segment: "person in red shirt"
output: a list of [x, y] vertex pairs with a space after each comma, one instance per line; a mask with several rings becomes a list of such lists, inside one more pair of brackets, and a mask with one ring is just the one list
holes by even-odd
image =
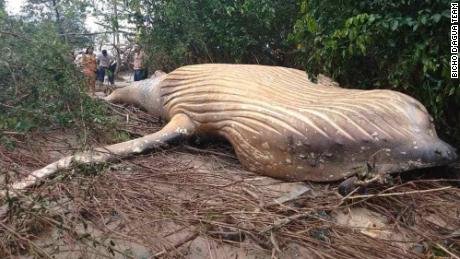
[[97, 66], [96, 57], [93, 53], [94, 49], [90, 46], [83, 55], [81, 60], [81, 64], [83, 73], [86, 77], [86, 84], [91, 95], [94, 95], [95, 91]]

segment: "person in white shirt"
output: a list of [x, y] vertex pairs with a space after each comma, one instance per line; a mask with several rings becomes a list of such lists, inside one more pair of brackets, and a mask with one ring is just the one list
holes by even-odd
[[104, 81], [105, 75], [107, 69], [109, 68], [113, 61], [113, 57], [106, 52], [108, 51], [104, 49], [103, 51], [102, 49], [102, 53], [97, 56], [97, 62], [98, 66], [97, 75], [97, 80], [101, 85]]

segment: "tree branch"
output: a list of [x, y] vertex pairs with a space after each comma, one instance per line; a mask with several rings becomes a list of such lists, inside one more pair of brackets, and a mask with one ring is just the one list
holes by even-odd
[[[114, 31], [105, 31], [103, 32], [84, 33], [63, 33], [58, 35], [66, 35], [83, 36], [88, 36], [104, 34], [110, 34], [117, 33]], [[129, 35], [135, 35], [134, 33], [123, 31], [118, 31], [118, 33], [121, 33]]]
[[7, 31], [0, 31], [0, 34], [5, 34], [13, 36], [27, 41], [31, 42], [32, 40], [28, 38], [23, 35], [22, 35], [15, 33]]

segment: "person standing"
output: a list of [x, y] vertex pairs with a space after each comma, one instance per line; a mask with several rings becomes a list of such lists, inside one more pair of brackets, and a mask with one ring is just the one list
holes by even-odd
[[86, 77], [86, 84], [91, 95], [94, 95], [95, 91], [96, 78], [96, 74], [97, 66], [96, 57], [93, 53], [94, 49], [90, 45], [86, 50], [85, 54], [82, 55], [81, 62], [83, 73]]
[[134, 81], [139, 81], [145, 79], [147, 75], [144, 67], [144, 57], [145, 55], [142, 49], [138, 46], [136, 46], [135, 50], [133, 66], [134, 66]]
[[103, 84], [106, 72], [109, 68], [111, 64], [113, 61], [113, 57], [106, 52], [108, 51], [104, 49], [103, 51], [102, 49], [102, 54], [99, 54], [97, 57], [97, 62], [98, 66], [97, 73], [97, 81], [101, 84]]

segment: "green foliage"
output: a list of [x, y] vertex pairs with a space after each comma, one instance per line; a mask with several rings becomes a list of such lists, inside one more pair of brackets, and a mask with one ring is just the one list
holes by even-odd
[[[119, 31], [124, 29], [129, 30], [129, 28], [125, 28], [121, 25], [126, 21], [128, 16], [126, 6], [129, 2], [125, 0], [98, 0], [97, 2], [93, 2], [92, 11], [93, 9], [93, 16], [97, 17], [100, 21], [102, 22], [98, 24], [103, 27], [107, 31], [119, 32]], [[113, 40], [114, 40], [113, 44], [120, 45], [119, 38], [119, 34], [115, 34]], [[107, 43], [109, 41], [108, 39], [103, 42]]]
[[54, 23], [56, 30], [60, 35], [61, 38], [69, 45], [73, 47], [86, 47], [91, 44], [92, 39], [86, 35], [78, 35], [78, 33], [86, 33], [88, 32], [85, 26], [85, 19], [90, 4], [88, 0], [25, 0], [25, 6], [21, 9], [24, 14], [23, 19], [30, 22], [39, 21], [44, 21]]
[[132, 139], [130, 134], [128, 132], [119, 130], [114, 130], [116, 131], [113, 131], [111, 139], [115, 142], [122, 142], [127, 141], [131, 139]]
[[394, 88], [418, 99], [426, 106], [437, 121], [437, 125], [443, 127], [441, 131], [460, 141], [459, 129], [460, 117], [458, 111], [460, 107], [460, 94], [459, 81], [450, 79], [450, 43], [449, 39], [450, 23], [449, 0], [391, 0], [343, 1], [329, 2], [317, 0], [302, 0], [301, 7], [302, 17], [296, 22], [291, 40], [298, 42], [307, 71], [315, 73], [324, 72], [330, 75], [344, 85], [366, 88]]
[[[169, 70], [185, 64], [209, 62], [250, 63], [280, 64], [284, 61], [280, 51], [294, 48], [286, 41], [295, 20], [298, 7], [295, 0], [242, 0], [238, 1], [228, 0], [169, 0], [155, 1], [137, 0], [130, 2], [130, 7], [134, 12], [131, 20], [136, 22], [141, 31], [139, 38], [150, 54], [155, 68]], [[148, 24], [146, 28], [142, 28], [144, 24]]]
[[59, 126], [69, 127], [74, 126], [94, 126], [108, 121], [104, 115], [104, 108], [94, 103], [83, 91], [83, 76], [75, 67], [70, 49], [56, 33], [54, 23], [44, 22], [27, 23], [21, 20], [6, 17], [0, 20], [0, 79], [0, 131], [7, 130], [25, 132], [35, 128], [45, 128]]

